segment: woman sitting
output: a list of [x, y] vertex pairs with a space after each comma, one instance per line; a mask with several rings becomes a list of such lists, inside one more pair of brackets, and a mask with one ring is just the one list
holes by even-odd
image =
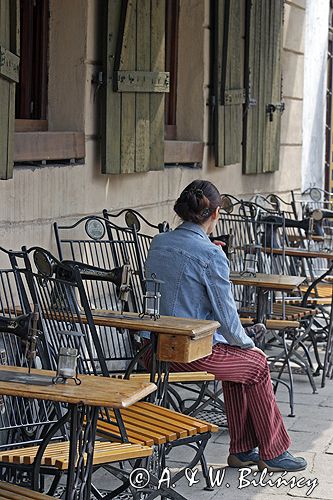
[[212, 354], [199, 360], [187, 364], [173, 363], [170, 368], [175, 371], [207, 371], [214, 374], [217, 380], [222, 380], [225, 405], [230, 435], [230, 454], [228, 458], [228, 465], [236, 468], [257, 464], [260, 470], [266, 468], [270, 471], [303, 471], [307, 465], [305, 458], [293, 456], [287, 451], [291, 443], [273, 393], [269, 368], [264, 352], [257, 348], [242, 327], [231, 291], [228, 260], [222, 249], [211, 242], [208, 236], [214, 229], [218, 220], [221, 198], [218, 189], [208, 181], [195, 180], [185, 188], [175, 203], [174, 210], [183, 222], [173, 231], [155, 236], [152, 242], [146, 263], [146, 275], [156, 274], [157, 278], [164, 282], [161, 286], [161, 314], [166, 315], [219, 321], [221, 326], [214, 336]]

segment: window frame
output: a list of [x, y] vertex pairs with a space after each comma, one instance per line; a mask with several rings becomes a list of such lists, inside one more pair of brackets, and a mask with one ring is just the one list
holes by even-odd
[[[41, 164], [47, 164], [72, 163], [85, 158], [85, 137], [84, 132], [76, 131], [49, 131], [47, 118], [49, 62], [50, 0], [20, 0], [20, 28], [21, 50], [20, 82], [24, 82], [24, 86], [17, 87], [16, 115], [21, 116], [15, 119], [14, 146], [14, 165], [19, 166]], [[34, 102], [34, 106], [31, 110], [31, 102]]]

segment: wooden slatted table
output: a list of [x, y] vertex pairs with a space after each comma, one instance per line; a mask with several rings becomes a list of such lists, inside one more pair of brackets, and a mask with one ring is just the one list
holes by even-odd
[[[85, 375], [79, 375], [82, 384], [76, 385], [71, 379], [65, 384], [52, 384], [52, 378], [56, 375], [52, 371], [32, 369], [30, 375], [26, 368], [1, 365], [0, 370], [0, 395], [15, 396], [68, 403], [68, 420], [70, 424], [70, 434], [69, 463], [66, 490], [66, 500], [77, 498], [76, 486], [81, 483], [81, 478], [85, 476], [85, 484], [80, 497], [84, 500], [90, 499], [90, 490], [93, 452], [95, 439], [97, 419], [100, 407], [125, 408], [142, 399], [156, 390], [156, 384], [135, 379], [127, 380]], [[86, 419], [88, 431], [84, 433], [84, 460], [78, 452], [81, 448], [83, 443], [79, 443], [79, 436], [82, 430], [82, 421]], [[38, 469], [34, 481], [34, 488], [37, 484]], [[76, 467], [77, 463], [81, 463], [81, 467]]]
[[291, 257], [304, 258], [322, 258], [330, 260], [333, 260], [333, 252], [326, 252], [322, 250], [321, 251], [317, 250], [309, 250], [297, 248], [290, 247], [278, 248], [270, 248], [265, 247], [261, 248], [262, 252], [275, 255], [283, 255]]
[[[155, 320], [147, 316], [142, 317], [135, 313], [127, 312], [122, 315], [119, 311], [92, 309], [94, 324], [98, 326], [102, 326], [120, 328], [136, 331], [148, 331], [158, 336], [157, 357], [158, 361], [171, 361], [188, 363], [208, 355], [212, 352], [212, 345], [213, 335], [220, 325], [217, 321], [204, 320], [166, 316], [161, 316]], [[59, 316], [59, 321], [63, 320], [62, 313], [53, 313], [49, 315], [56, 320]], [[21, 314], [22, 310], [18, 306], [15, 310], [17, 314]], [[85, 323], [87, 320], [85, 316], [81, 314], [80, 318]], [[44, 312], [44, 318], [49, 316]]]
[[257, 288], [262, 288], [271, 290], [284, 291], [292, 291], [299, 287], [303, 283], [306, 278], [298, 276], [281, 275], [269, 274], [257, 273], [254, 275], [249, 275], [237, 273], [230, 273], [230, 279], [234, 285], [254, 286]]
[[258, 289], [257, 300], [256, 322], [261, 323], [265, 321], [267, 307], [267, 294], [269, 290], [280, 291], [292, 291], [298, 288], [305, 279], [304, 277], [283, 275], [256, 273], [256, 275], [249, 275], [237, 273], [230, 273], [230, 280], [234, 285], [254, 286]]
[[212, 352], [212, 347], [213, 335], [220, 325], [218, 322], [214, 321], [162, 316], [155, 320], [148, 317], [141, 318], [138, 314], [125, 312], [122, 316], [118, 311], [92, 310], [95, 325], [129, 329], [135, 331], [149, 331], [157, 336], [157, 347], [156, 356], [159, 361], [188, 363], [208, 355]]

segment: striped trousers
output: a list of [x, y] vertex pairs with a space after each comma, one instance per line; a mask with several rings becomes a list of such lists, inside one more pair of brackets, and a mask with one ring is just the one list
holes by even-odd
[[[261, 459], [266, 460], [276, 457], [285, 451], [290, 447], [291, 441], [288, 435], [272, 389], [269, 367], [266, 358], [257, 352], [223, 344], [215, 344], [211, 355], [190, 363], [170, 363], [170, 371], [206, 371], [215, 375], [216, 379], [222, 381], [225, 405], [230, 437], [230, 454], [248, 451], [258, 446]], [[145, 360], [146, 365], [150, 366], [151, 353], [148, 353]]]

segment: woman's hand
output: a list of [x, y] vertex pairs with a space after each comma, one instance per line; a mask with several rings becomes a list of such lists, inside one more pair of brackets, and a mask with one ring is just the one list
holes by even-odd
[[213, 240], [212, 243], [217, 246], [221, 247], [225, 247], [226, 245], [226, 243], [222, 241], [218, 240]]
[[267, 358], [267, 355], [259, 348], [255, 346], [249, 349], [259, 353], [260, 354], [266, 358]]

